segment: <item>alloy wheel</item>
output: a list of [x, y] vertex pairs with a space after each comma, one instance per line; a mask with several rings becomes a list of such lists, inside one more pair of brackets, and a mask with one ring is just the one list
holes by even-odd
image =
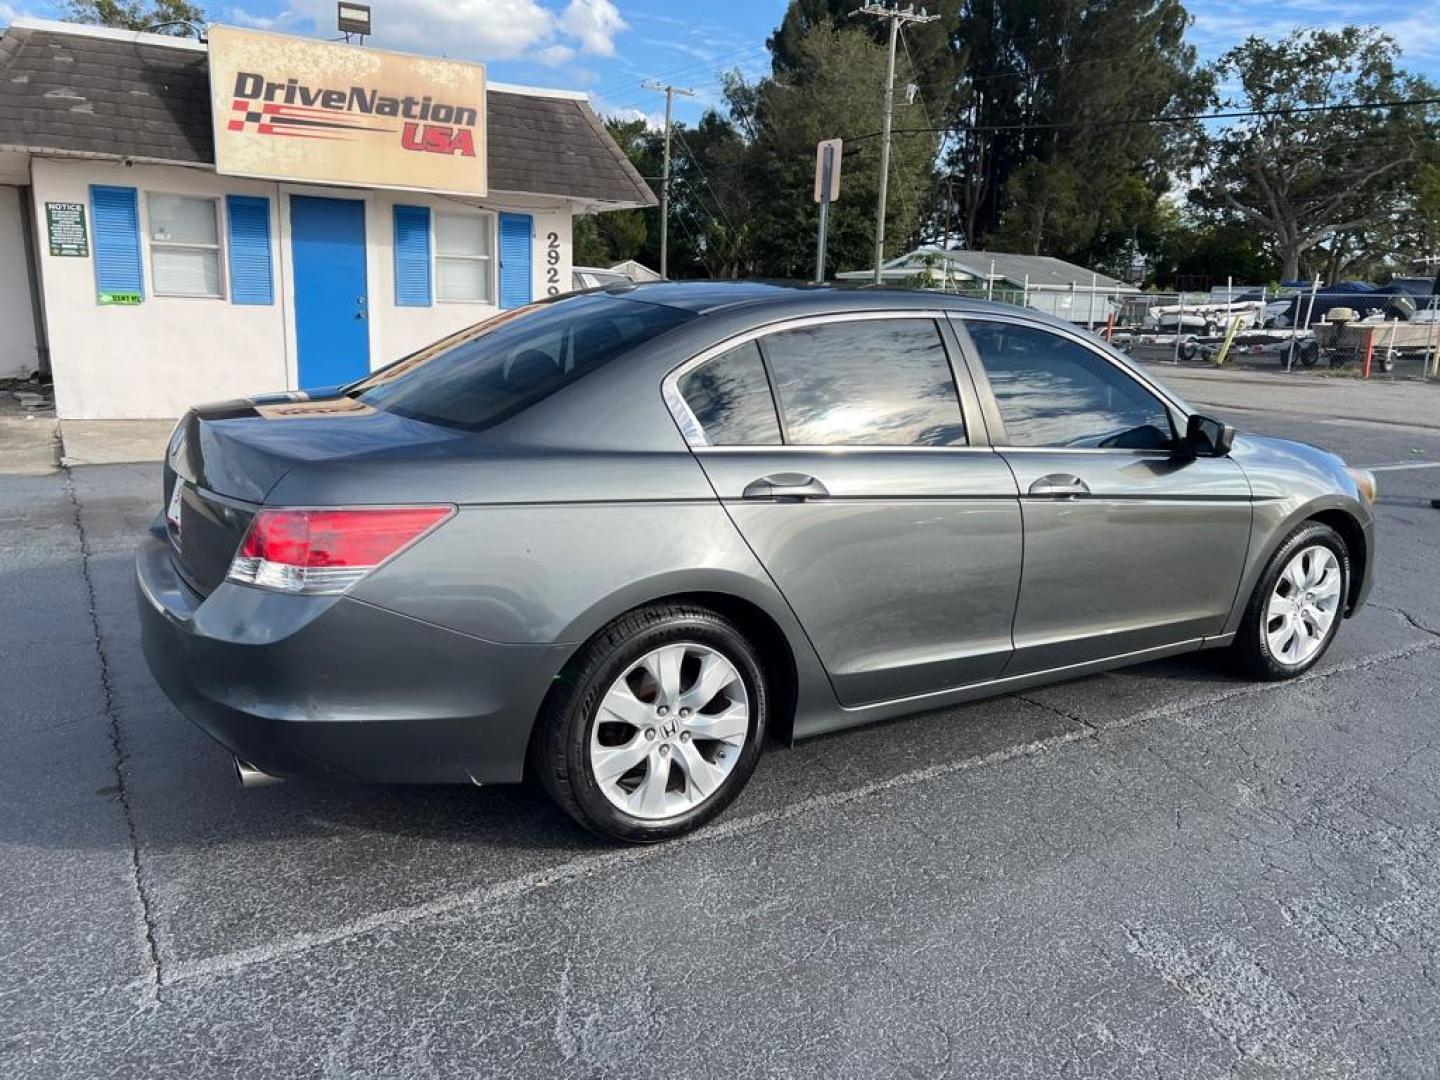
[[1342, 571], [1334, 550], [1324, 545], [1316, 544], [1301, 549], [1287, 562], [1274, 587], [1267, 605], [1264, 630], [1271, 654], [1277, 662], [1290, 666], [1300, 665], [1312, 658], [1324, 643], [1341, 607]]
[[674, 817], [704, 803], [721, 787], [739, 760], [750, 731], [750, 703], [745, 684], [736, 665], [716, 649], [691, 641], [664, 645], [642, 656], [614, 681], [600, 702], [589, 739], [589, 762], [594, 780], [610, 803], [628, 815], [654, 821]]

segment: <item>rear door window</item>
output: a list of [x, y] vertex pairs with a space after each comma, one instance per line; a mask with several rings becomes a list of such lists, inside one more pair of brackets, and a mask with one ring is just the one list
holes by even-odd
[[1166, 405], [1138, 381], [1086, 346], [1042, 328], [999, 322], [966, 319], [966, 328], [982, 363], [1004, 422], [1007, 444], [1018, 447], [1146, 449], [1167, 449], [1174, 444], [1174, 432]]
[[437, 343], [365, 379], [348, 390], [367, 404], [420, 420], [478, 432], [515, 415], [642, 344], [696, 317], [684, 310], [596, 293], [573, 296], [508, 312]]
[[775, 332], [761, 339], [784, 420], [786, 441], [791, 445], [964, 446], [967, 435], [953, 375], [939, 330], [932, 319], [894, 319], [843, 320]]
[[781, 433], [773, 399], [758, 345], [750, 341], [722, 353], [681, 377], [678, 389], [711, 445], [756, 446], [781, 444]]

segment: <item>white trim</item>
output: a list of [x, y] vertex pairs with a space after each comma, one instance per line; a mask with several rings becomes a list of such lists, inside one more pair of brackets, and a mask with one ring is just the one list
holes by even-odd
[[185, 162], [172, 159], [153, 158], [144, 156], [91, 151], [69, 150], [60, 148], [31, 146], [16, 144], [0, 144], [0, 152], [18, 153], [46, 159], [94, 161], [106, 163], [120, 163], [194, 169], [215, 173], [213, 163], [201, 162]]
[[581, 101], [589, 104], [589, 92], [552, 88], [533, 87], [501, 82], [487, 81], [487, 92], [491, 90], [498, 92], [524, 95], [528, 96]]
[[175, 48], [198, 52], [209, 52], [206, 43], [185, 38], [99, 26], [64, 22], [24, 16], [13, 19], [9, 28], [42, 31], [76, 36], [106, 39], [132, 43]]

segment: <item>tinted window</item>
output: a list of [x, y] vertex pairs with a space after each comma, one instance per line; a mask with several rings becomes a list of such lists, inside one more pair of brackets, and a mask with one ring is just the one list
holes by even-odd
[[1168, 412], [1161, 401], [1134, 379], [1086, 347], [1051, 332], [1037, 328], [972, 320], [965, 323], [982, 361], [1004, 421], [1007, 443], [1019, 447], [1168, 448], [1174, 440]]
[[951, 371], [937, 327], [927, 319], [894, 319], [888, 320], [842, 321], [775, 333], [763, 339], [784, 417], [788, 443], [796, 445], [836, 445], [945, 446], [965, 443], [965, 428]]
[[779, 424], [758, 346], [752, 341], [725, 352], [682, 377], [678, 385], [681, 393], [712, 445], [768, 445], [781, 443]]
[[630, 301], [603, 294], [588, 294], [517, 309], [445, 339], [381, 371], [350, 389], [368, 404], [422, 420], [480, 431], [511, 417], [647, 341], [694, 317], [691, 313], [669, 307]]

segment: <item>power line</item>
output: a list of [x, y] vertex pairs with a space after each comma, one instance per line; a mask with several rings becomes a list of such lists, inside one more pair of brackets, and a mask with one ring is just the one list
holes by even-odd
[[[1342, 112], [1440, 105], [1440, 96], [1368, 103], [1356, 102], [1329, 105], [1297, 106], [1263, 110], [1240, 110], [1161, 116], [1074, 121], [962, 126], [968, 132], [986, 132], [1073, 129], [1096, 127], [1115, 127], [1170, 123], [1185, 123], [1201, 121], [1274, 117], [1332, 112]], [[894, 129], [892, 134], [948, 134], [956, 131], [956, 126]], [[882, 130], [859, 135], [845, 137], [847, 142], [855, 142], [884, 135]]]
[[[737, 60], [767, 51], [769, 47], [762, 42], [719, 53], [708, 59], [693, 61], [677, 68], [657, 73], [648, 78], [661, 79], [671, 79], [696, 71], [714, 67], [732, 59]], [[608, 91], [620, 92], [631, 88], [634, 84], [633, 79], [620, 80], [597, 87], [594, 92], [602, 94]]]
[[907, 23], [926, 23], [938, 20], [940, 15], [930, 15], [923, 9], [917, 13], [912, 5], [904, 10], [871, 1], [855, 12], [889, 21], [889, 37], [884, 106], [877, 214], [875, 233], [875, 256], [874, 285], [882, 285], [882, 269], [884, 250], [885, 221], [893, 106], [893, 89], [897, 39], [900, 27]]
[[[702, 181], [710, 193], [719, 217], [724, 220], [728, 236], [727, 248], [732, 261], [738, 257], [740, 235], [724, 206], [723, 201], [712, 185], [704, 167], [684, 137], [682, 128], [677, 128], [676, 134], [691, 161], [700, 175]], [[699, 188], [692, 184], [687, 184], [687, 188], [692, 191], [701, 209], [710, 214], [709, 209], [700, 195]], [[712, 220], [718, 215], [711, 214]]]
[[[768, 47], [762, 44], [730, 54], [722, 54], [709, 61], [698, 62], [653, 78], [664, 81], [679, 79], [683, 76], [690, 78], [696, 77], [695, 73], [707, 70], [716, 71], [716, 65], [721, 64], [718, 71], [722, 72], [749, 60], [752, 54], [756, 60]], [[607, 104], [611, 110], [630, 108], [637, 108], [645, 104], [645, 99], [629, 99], [623, 101]], [[598, 88], [592, 92], [595, 96], [604, 97], [608, 89], [618, 91], [630, 88], [634, 83], [613, 84], [609, 87]], [[734, 60], [735, 64], [722, 64], [725, 60]], [[715, 77], [707, 72], [706, 79]]]
[[689, 146], [681, 128], [676, 129], [675, 133], [687, 155], [699, 174], [704, 185], [708, 189], [728, 227], [734, 229], [733, 223], [726, 212], [719, 196], [710, 181], [707, 173], [699, 158]]
[[[934, 121], [928, 112], [922, 88], [919, 84], [919, 69], [908, 46], [904, 26], [901, 26], [898, 37], [909, 66], [911, 83], [915, 90], [915, 96], [927, 125], [933, 125]], [[912, 214], [904, 184], [900, 189], [907, 217], [911, 218], [913, 227], [918, 230], [920, 226], [922, 203], [922, 194], [919, 190], [919, 177], [913, 173], [911, 177], [912, 186], [909, 195], [913, 197], [914, 209]]]
[[668, 233], [670, 178], [671, 167], [672, 101], [675, 94], [694, 97], [694, 91], [672, 85], [646, 81], [643, 88], [665, 93], [663, 176], [661, 193], [660, 264], [660, 273], [662, 278], [667, 277], [668, 261]]

